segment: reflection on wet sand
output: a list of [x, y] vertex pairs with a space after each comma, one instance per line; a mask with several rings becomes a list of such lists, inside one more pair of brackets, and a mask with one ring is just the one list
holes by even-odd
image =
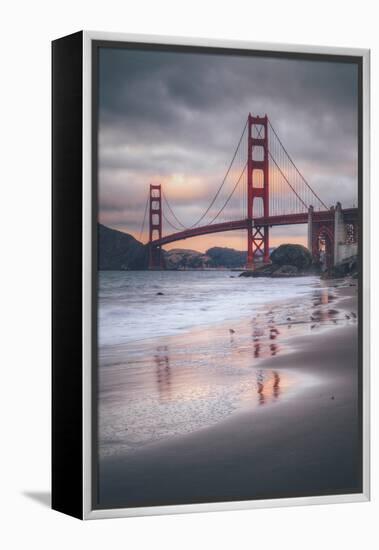
[[[203, 328], [180, 335], [129, 344], [127, 350], [118, 349], [113, 357], [103, 352], [107, 361], [100, 370], [100, 435], [101, 453], [131, 452], [143, 445], [173, 436], [189, 433], [222, 421], [234, 412], [244, 407], [267, 408], [294, 395], [307, 383], [307, 375], [300, 369], [282, 368], [275, 368], [275, 356], [286, 354], [291, 351], [293, 338], [308, 331], [317, 332], [317, 328], [335, 324], [344, 325], [358, 322], [356, 313], [344, 310], [330, 304], [335, 298], [331, 290], [322, 288], [309, 295], [306, 302], [288, 303], [272, 306], [267, 313], [253, 312], [249, 320], [233, 321], [215, 327]], [[261, 359], [273, 358], [269, 368], [262, 368]]]
[[279, 333], [279, 330], [276, 328], [272, 327], [271, 329], [270, 327], [270, 339], [276, 339]]
[[270, 344], [271, 357], [272, 356], [278, 355], [277, 354], [279, 349], [277, 345], [278, 344]]
[[156, 379], [159, 396], [161, 401], [165, 398], [169, 398], [171, 391], [171, 373], [169, 355], [168, 346], [159, 346], [155, 355], [154, 358], [156, 366]]
[[310, 328], [312, 330], [328, 324], [338, 325], [336, 324], [344, 324], [348, 321], [356, 319], [356, 315], [353, 311], [348, 315], [342, 310], [334, 308], [328, 307], [330, 303], [334, 301], [335, 297], [330, 288], [326, 287], [320, 289], [316, 292], [314, 294], [312, 302], [313, 309], [309, 317], [310, 323], [311, 321]]
[[[324, 325], [356, 322], [356, 315], [353, 311], [347, 315], [345, 311], [329, 307], [335, 299], [332, 289], [326, 287], [317, 289], [310, 297], [308, 304], [293, 304], [285, 308], [272, 308], [263, 315], [256, 313], [251, 320], [250, 342], [246, 340], [245, 333], [237, 326], [226, 327], [224, 337], [216, 343], [212, 353], [209, 349], [209, 338], [206, 331], [199, 332], [197, 343], [188, 354], [174, 346], [163, 345], [156, 348], [153, 355], [155, 366], [155, 384], [159, 401], [191, 400], [206, 399], [217, 392], [217, 386], [224, 377], [228, 376], [228, 383], [235, 378], [230, 378], [232, 372], [241, 375], [241, 385], [252, 389], [254, 386], [258, 404], [266, 404], [268, 394], [277, 399], [283, 394], [283, 382], [286, 378], [286, 373], [268, 370], [256, 369], [259, 360], [289, 352], [287, 337], [289, 330], [302, 333], [305, 327], [312, 331]], [[213, 366], [212, 375], [195, 366]], [[247, 369], [243, 373], [240, 369]], [[201, 347], [204, 341], [205, 348]], [[243, 397], [244, 390], [240, 393]]]
[[[245, 408], [269, 406], [301, 387], [303, 378], [295, 372], [286, 370], [279, 371], [268, 368], [258, 368], [257, 363], [261, 346], [265, 346], [265, 353], [276, 353], [276, 342], [270, 341], [266, 333], [265, 344], [255, 341], [252, 353], [250, 336], [245, 334], [251, 346], [246, 346], [246, 353], [240, 354], [241, 334], [236, 346], [231, 346], [228, 338], [223, 337], [220, 332], [208, 334], [206, 352], [196, 337], [192, 342], [173, 339], [164, 344], [153, 346], [148, 354], [149, 346], [144, 343], [127, 356], [130, 364], [116, 364], [100, 370], [101, 412], [99, 428], [100, 432], [100, 456], [132, 452], [147, 444], [178, 435], [189, 433], [224, 420], [235, 411]], [[213, 355], [209, 353], [210, 342], [212, 346]]]
[[[355, 312], [351, 312], [347, 313], [342, 310], [330, 307], [331, 302], [335, 301], [336, 297], [330, 287], [322, 287], [315, 290], [308, 303], [291, 305], [286, 311], [280, 308], [272, 308], [262, 316], [258, 314], [253, 317], [251, 322], [252, 326], [253, 354], [254, 358], [260, 358], [284, 352], [286, 349], [285, 343], [287, 334], [290, 330], [301, 333], [304, 329], [304, 325], [308, 325], [310, 330], [318, 329], [328, 325], [344, 325], [348, 322], [356, 322], [357, 316]], [[281, 339], [281, 347], [271, 345], [270, 341]]]
[[271, 396], [276, 399], [278, 399], [281, 393], [281, 377], [277, 371], [267, 371], [261, 369], [257, 371], [256, 378], [257, 384], [258, 404], [262, 405], [266, 404]]
[[280, 376], [278, 372], [274, 371], [273, 373], [274, 375], [273, 394], [275, 398], [278, 398], [280, 394]]
[[[210, 392], [208, 385], [214, 383], [216, 387], [219, 383], [219, 372], [215, 371], [213, 383], [208, 376], [204, 379], [203, 374], [189, 365], [179, 363], [178, 358], [174, 353], [171, 358], [169, 346], [158, 346], [153, 357], [155, 364], [155, 385], [157, 389], [157, 396], [160, 402], [174, 402], [180, 399], [208, 399]], [[281, 394], [281, 378], [286, 381], [286, 386], [293, 384], [285, 373], [281, 373], [268, 369], [256, 369], [251, 366], [243, 378], [243, 383], [239, 391], [242, 401], [251, 400], [251, 388], [257, 397], [257, 404], [262, 405], [268, 403], [270, 397], [278, 399]], [[259, 358], [262, 344], [255, 340], [254, 345], [254, 358]], [[275, 356], [279, 349], [277, 343], [270, 343], [268, 347], [271, 356]]]
[[258, 358], [260, 357], [260, 353], [261, 345], [259, 342], [254, 342], [254, 358]]
[[265, 389], [264, 382], [264, 374], [262, 370], [258, 370], [257, 373], [257, 385], [258, 401], [260, 405], [266, 404], [265, 403], [265, 398], [264, 387]]
[[[272, 340], [276, 340], [279, 336], [280, 332], [275, 323], [275, 319], [271, 317], [268, 324], [261, 325], [259, 320], [255, 317], [252, 321], [253, 329], [252, 335], [253, 345], [253, 355], [255, 359], [276, 355], [279, 351], [279, 347], [276, 343], [272, 343]], [[273, 315], [272, 310], [269, 315]]]
[[314, 293], [313, 300], [313, 306], [316, 307], [320, 305], [326, 305], [330, 303], [335, 300], [335, 296], [334, 295], [328, 287], [323, 287], [325, 288], [320, 288], [320, 290], [319, 291]]
[[[155, 380], [160, 402], [169, 401], [174, 401], [185, 396], [183, 395], [188, 393], [192, 396], [201, 396], [203, 393], [201, 386], [205, 384], [200, 372], [189, 372], [185, 366], [177, 364], [175, 357], [173, 357], [175, 368], [171, 366], [170, 350], [168, 346], [157, 346], [154, 358], [156, 368], [155, 373]], [[255, 376], [256, 392], [258, 399], [258, 405], [267, 404], [269, 396], [278, 399], [281, 393], [281, 375], [285, 379], [286, 375], [267, 369], [254, 369], [245, 384], [254, 386], [254, 378]], [[279, 349], [276, 343], [269, 344], [270, 355], [275, 356]], [[254, 357], [259, 357], [261, 344], [258, 342], [254, 342]], [[242, 396], [246, 393], [242, 390]]]

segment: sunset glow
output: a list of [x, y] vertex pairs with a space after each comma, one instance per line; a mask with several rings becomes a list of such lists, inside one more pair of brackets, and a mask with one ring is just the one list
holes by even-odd
[[[169, 52], [149, 52], [103, 50], [100, 59], [99, 166], [99, 222], [106, 226], [132, 235], [145, 244], [148, 240], [148, 227], [144, 215], [150, 184], [159, 185], [174, 214], [163, 204], [163, 234], [167, 235], [191, 227], [199, 220], [205, 225], [211, 222], [233, 190], [234, 185], [247, 161], [246, 142], [242, 143], [235, 162], [227, 173], [231, 157], [249, 112], [268, 115], [309, 184], [322, 198], [328, 208], [343, 197], [343, 207], [357, 205], [357, 142], [356, 121], [353, 108], [356, 100], [354, 69], [338, 64], [315, 62], [312, 66], [297, 60], [264, 61], [258, 58], [230, 58], [192, 54], [181, 58]], [[246, 251], [246, 234], [242, 231], [206, 235], [168, 244], [165, 249], [188, 248], [202, 252], [216, 245]], [[298, 188], [289, 186], [276, 164], [270, 162], [269, 178], [270, 208], [278, 209], [281, 202], [283, 210], [302, 207], [296, 193]], [[246, 174], [242, 174], [242, 179], [228, 206], [217, 221], [239, 220], [246, 218]], [[285, 243], [307, 244], [306, 227], [288, 226], [270, 229], [270, 248]], [[260, 217], [262, 208], [260, 199], [254, 203], [253, 217]], [[222, 190], [213, 205], [212, 200], [223, 181]], [[241, 85], [230, 90], [229, 83], [237, 80]], [[315, 109], [323, 115], [317, 121], [313, 114]], [[201, 215], [209, 209], [208, 215], [203, 219]], [[117, 86], [113, 86], [113, 78], [117, 78]]]

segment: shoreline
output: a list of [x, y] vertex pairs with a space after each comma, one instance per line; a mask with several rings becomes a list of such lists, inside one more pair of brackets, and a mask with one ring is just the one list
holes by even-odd
[[[110, 355], [103, 348], [99, 373], [99, 451], [101, 459], [111, 455], [132, 453], [156, 441], [167, 440], [217, 424], [236, 412], [292, 397], [313, 381], [314, 377], [305, 372], [287, 368], [279, 376], [275, 369], [262, 365], [262, 360], [292, 353], [296, 348], [299, 337], [310, 332], [325, 332], [337, 326], [355, 323], [354, 319], [347, 321], [342, 310], [337, 310], [342, 290], [339, 282], [332, 291], [329, 285], [313, 283], [305, 302], [295, 303], [287, 299], [256, 306], [249, 316], [194, 329], [174, 335], [137, 341], [132, 344], [109, 348]], [[272, 386], [271, 396], [267, 395], [267, 386]], [[311, 312], [316, 317], [310, 321]]]
[[[227, 328], [236, 324], [239, 326], [247, 320], [251, 319], [252, 314], [245, 313], [241, 316], [236, 316], [229, 319], [202, 325], [195, 324], [177, 332], [165, 334], [155, 337], [149, 336], [118, 344], [106, 344], [101, 346], [101, 351], [112, 350], [117, 347], [119, 352], [128, 353], [130, 348], [137, 345], [153, 345], [164, 340], [166, 341], [190, 338], [208, 330], [222, 330], [223, 326]], [[337, 279], [325, 280], [318, 278], [313, 275], [307, 277], [316, 279], [314, 285], [315, 292], [324, 289], [325, 291], [332, 290], [336, 292], [339, 300], [344, 300], [344, 290], [349, 294], [352, 287], [358, 287], [355, 282], [350, 286], [350, 280], [344, 279]], [[271, 302], [256, 305], [257, 314], [261, 314], [267, 310], [271, 310], [272, 308], [291, 307], [287, 298], [280, 300], [275, 300]], [[295, 321], [289, 324], [296, 325]], [[298, 278], [306, 278], [304, 275]], [[354, 300], [351, 305], [354, 307]]]
[[[275, 381], [269, 383], [269, 393], [264, 404], [258, 399], [254, 407], [237, 407], [212, 425], [199, 427], [187, 433], [156, 440], [137, 448], [131, 453], [102, 457], [99, 466], [99, 494], [101, 504], [136, 506], [210, 501], [252, 499], [299, 494], [297, 490], [309, 495], [336, 492], [353, 492], [359, 490], [359, 444], [357, 381], [357, 332], [354, 317], [341, 321], [342, 325], [321, 316], [318, 321], [320, 330], [303, 332], [304, 326], [298, 325], [301, 336], [287, 330], [281, 337], [283, 350], [279, 353], [257, 358], [259, 369], [263, 372], [291, 373], [301, 380], [308, 377], [312, 382], [281, 390], [283, 394], [275, 396]], [[349, 315], [356, 310], [356, 288], [330, 281], [327, 287], [333, 289], [334, 305], [320, 304], [321, 309], [332, 308]], [[255, 387], [254, 399], [263, 397], [266, 391], [264, 383]], [[220, 360], [216, 358], [215, 373], [219, 370]]]

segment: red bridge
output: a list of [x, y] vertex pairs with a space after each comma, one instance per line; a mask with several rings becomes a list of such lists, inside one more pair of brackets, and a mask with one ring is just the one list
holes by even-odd
[[[308, 183], [295, 164], [276, 133], [267, 116], [257, 117], [249, 115], [225, 175], [205, 212], [192, 226], [185, 225], [181, 222], [164, 193], [161, 185], [150, 185], [141, 232], [143, 232], [147, 211], [149, 206], [149, 269], [164, 269], [162, 246], [177, 241], [202, 235], [237, 230], [247, 230], [247, 268], [253, 268], [256, 261], [269, 262], [269, 228], [283, 225], [308, 224], [308, 246], [314, 257], [323, 260], [327, 267], [356, 252], [357, 242], [358, 208], [342, 209], [340, 202], [334, 207], [328, 208]], [[176, 232], [163, 236], [162, 227], [163, 221]], [[227, 190], [225, 199], [221, 206], [217, 205], [223, 189]], [[228, 204], [230, 212], [225, 208]]]

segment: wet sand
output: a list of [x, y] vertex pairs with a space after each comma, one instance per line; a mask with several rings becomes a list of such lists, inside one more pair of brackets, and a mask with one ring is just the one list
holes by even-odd
[[340, 319], [349, 318], [346, 323], [333, 322], [333, 312], [323, 317], [325, 311], [335, 311], [328, 306], [312, 309], [314, 329], [292, 337], [287, 325], [282, 345], [284, 353], [264, 354], [259, 359], [259, 369], [263, 372], [275, 372], [279, 378], [287, 373], [295, 379], [310, 379], [312, 383], [300, 384], [301, 391], [283, 391], [283, 396], [279, 395], [278, 378], [272, 377], [255, 385], [255, 407], [239, 408], [211, 426], [198, 429], [190, 433], [152, 442], [125, 454], [121, 453], [102, 457], [99, 466], [99, 498], [101, 506], [141, 506], [310, 495], [359, 492], [361, 488], [360, 472], [360, 436], [358, 407], [357, 326], [351, 313], [356, 313], [355, 288], [347, 286], [335, 290], [339, 298], [336, 308]]

